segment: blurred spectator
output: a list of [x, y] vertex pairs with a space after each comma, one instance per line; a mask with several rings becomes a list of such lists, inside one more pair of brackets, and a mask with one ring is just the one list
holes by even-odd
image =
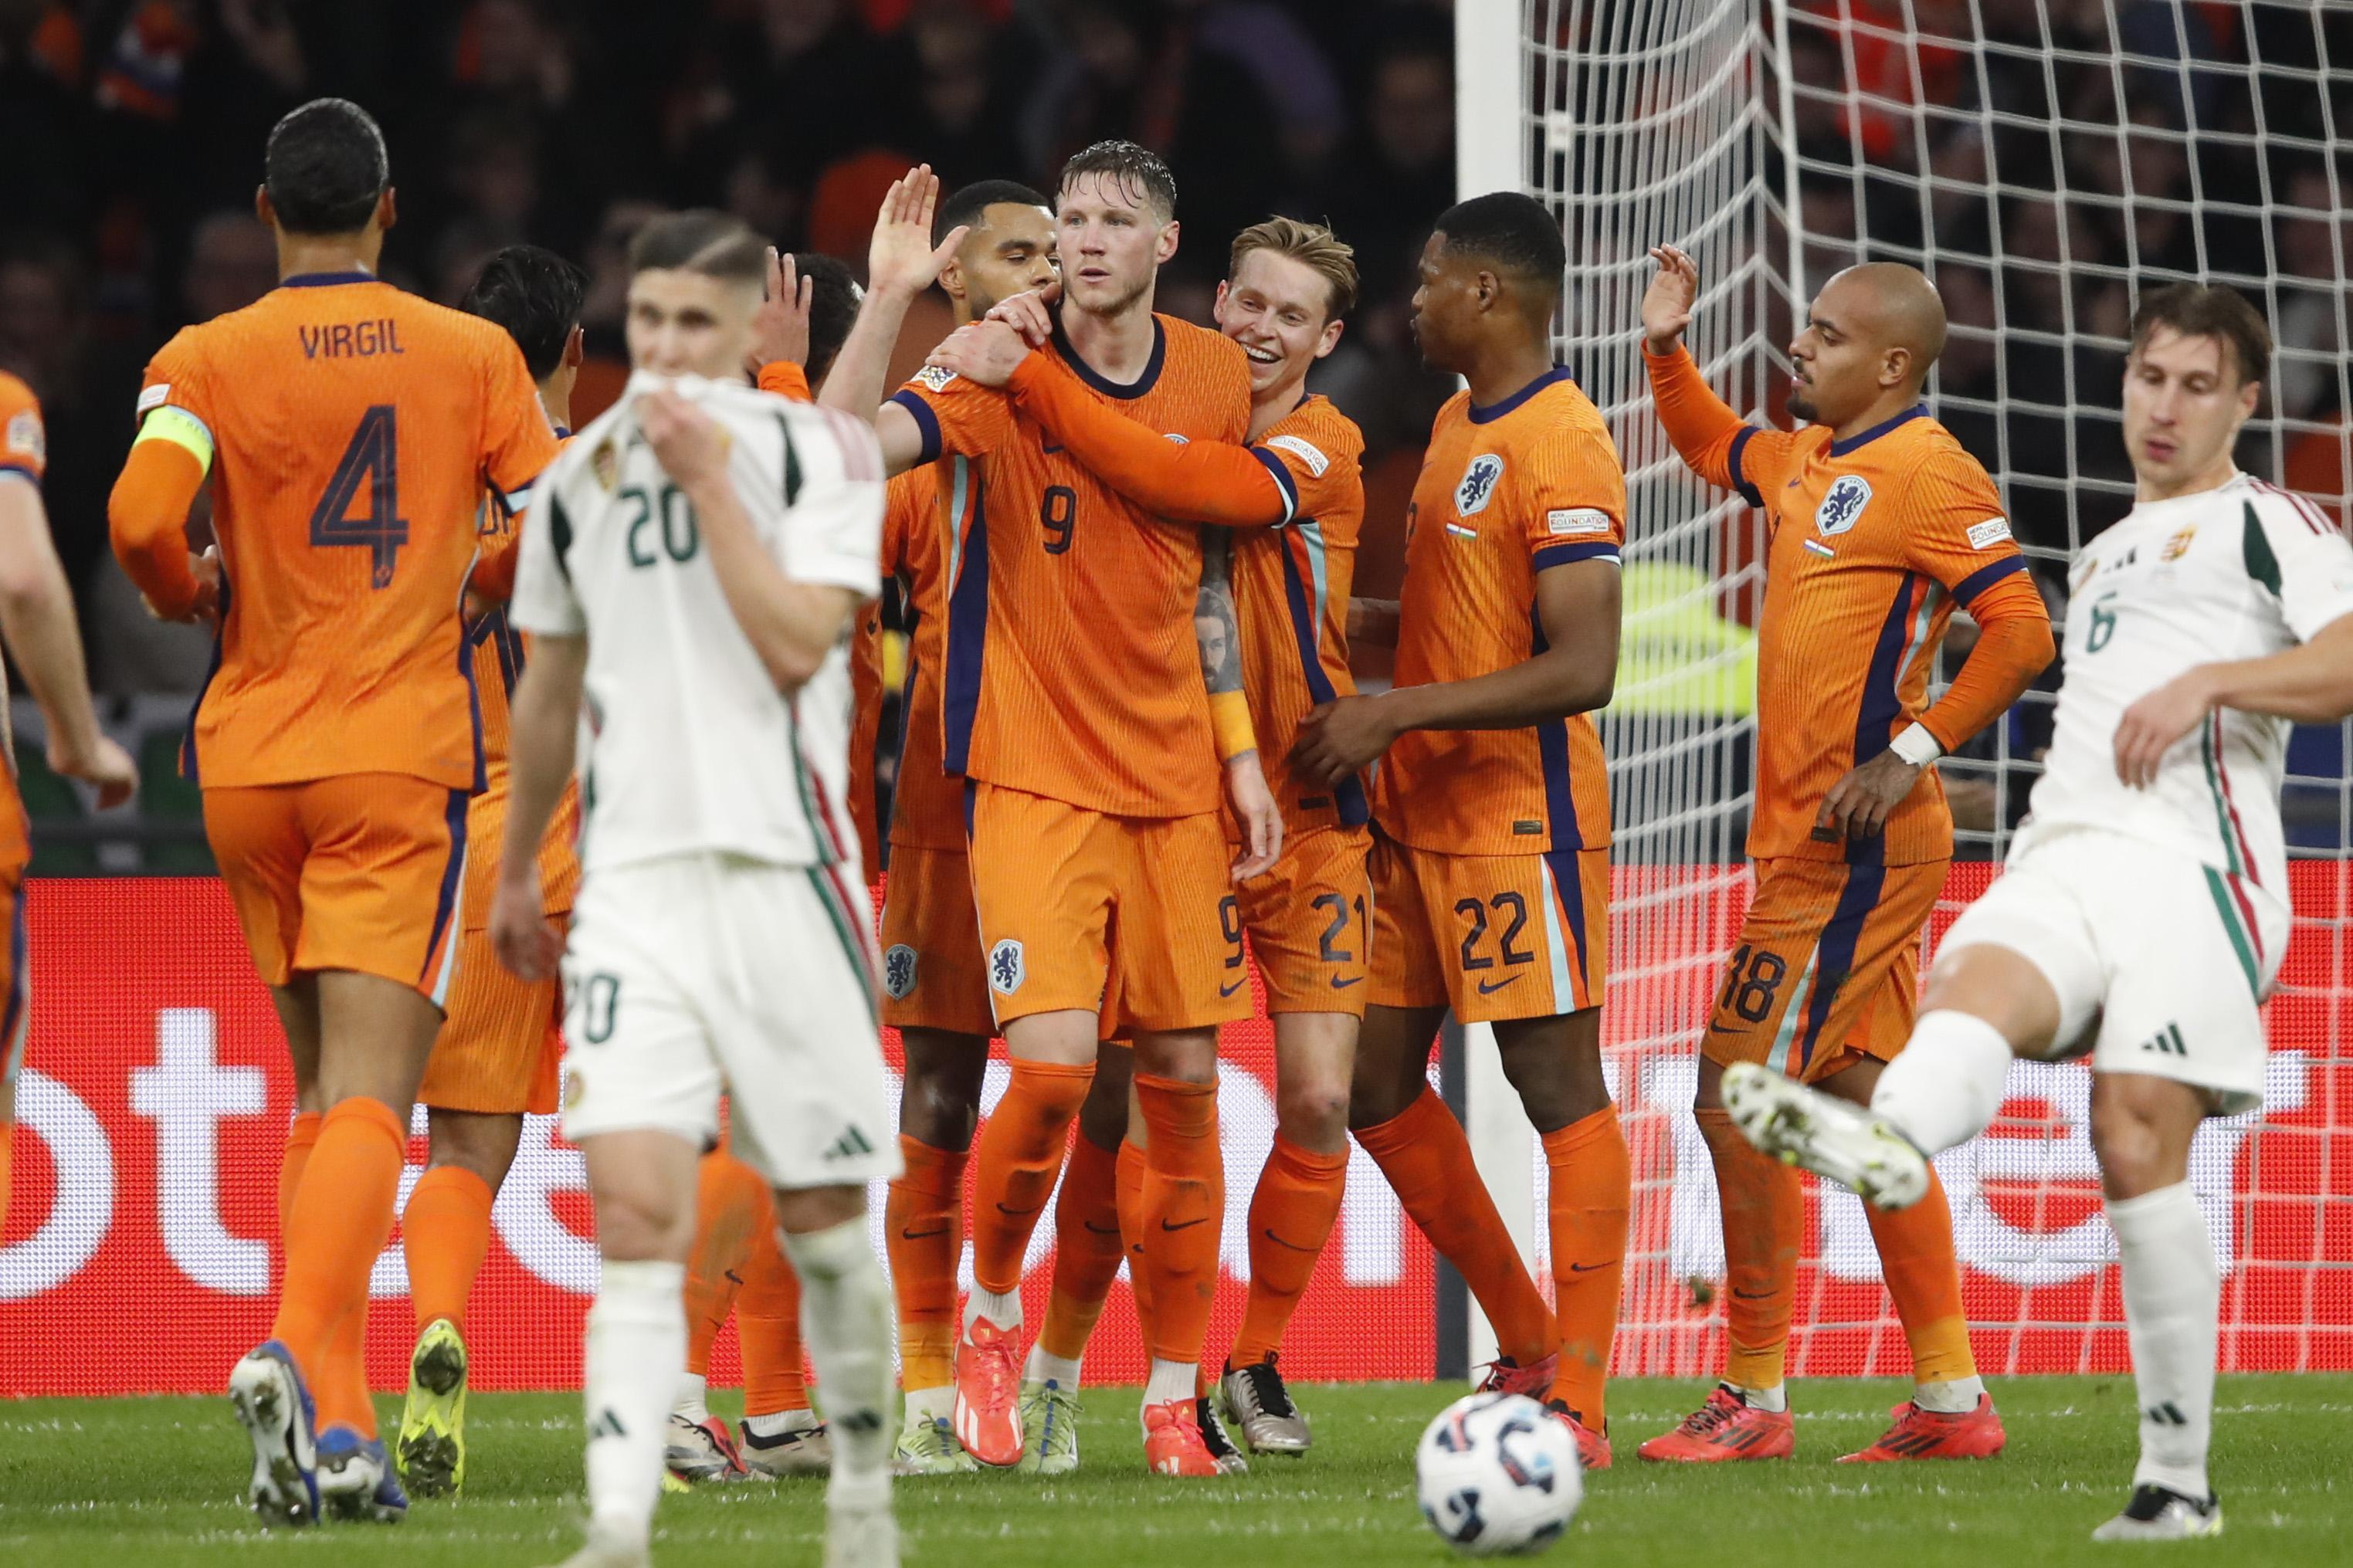
[[192, 236], [180, 292], [188, 322], [201, 322], [251, 303], [278, 285], [278, 269], [275, 242], [268, 228], [248, 209], [220, 209], [199, 221]]

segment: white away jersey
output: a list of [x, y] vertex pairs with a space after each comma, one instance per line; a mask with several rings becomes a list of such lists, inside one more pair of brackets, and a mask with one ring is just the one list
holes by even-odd
[[2246, 879], [2287, 902], [2280, 802], [2289, 722], [2231, 710], [2220, 710], [2167, 753], [2156, 783], [2147, 790], [2126, 788], [2116, 772], [2114, 741], [2121, 718], [2132, 703], [2197, 665], [2263, 657], [2297, 645], [2353, 609], [2353, 547], [2312, 503], [2240, 472], [2213, 490], [2137, 507], [2081, 551], [2072, 572], [2053, 742], [2012, 859], [2054, 826], [2097, 826], [2180, 850], [2219, 873]]
[[[578, 434], [543, 477], [525, 522], [512, 622], [530, 634], [586, 637], [589, 746], [583, 772], [585, 872], [672, 855], [724, 852], [791, 867], [860, 861], [847, 802], [850, 693], [844, 638], [793, 699], [779, 693], [725, 600], [693, 509], [660, 467], [633, 413], [638, 396], [662, 381], [638, 373], [615, 407]], [[730, 476], [759, 536], [788, 578], [876, 595], [883, 496], [881, 458], [871, 428], [856, 419], [744, 387], [687, 378], [670, 384], [730, 433]]]

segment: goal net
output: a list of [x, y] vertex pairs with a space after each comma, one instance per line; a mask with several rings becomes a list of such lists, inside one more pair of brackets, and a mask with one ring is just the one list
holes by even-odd
[[[1688, 342], [1716, 389], [1754, 421], [1782, 424], [1791, 320], [1831, 272], [1864, 258], [1912, 262], [1935, 279], [1952, 320], [1950, 342], [1927, 389], [1931, 409], [1994, 474], [2054, 616], [2064, 616], [2065, 563], [2130, 505], [2131, 480], [2116, 414], [2127, 318], [2139, 290], [2184, 277], [2234, 284], [2263, 307], [2281, 344], [2272, 384], [2238, 458], [2245, 468], [2306, 492], [2343, 522], [2347, 502], [2348, 198], [2353, 16], [2302, 3], [2137, 4], [2125, 0], [1501, 0], [1463, 12], [1465, 190], [1523, 187], [1556, 207], [1570, 256], [1558, 347], [1614, 428], [1630, 479], [1625, 640], [1616, 703], [1606, 717], [1618, 849], [1606, 1036], [1637, 1169], [1633, 1238], [1617, 1365], [1622, 1373], [1700, 1373], [1720, 1365], [1722, 1245], [1712, 1168], [1689, 1114], [1699, 1037], [1749, 886], [1741, 858], [1752, 793], [1754, 622], [1764, 584], [1762, 516], [1688, 475], [1650, 411], [1637, 330], [1651, 246], [1670, 241], [1698, 259], [1704, 289]], [[2193, 1153], [2193, 1178], [2225, 1268], [2223, 1366], [2253, 1370], [2353, 1366], [2353, 1047], [2346, 1046], [2348, 733], [2305, 729], [2292, 744], [2287, 811], [2296, 924], [2279, 993], [2269, 1005], [2270, 1102], [2260, 1116], [2209, 1123]], [[2088, 1371], [2124, 1364], [2121, 1301], [2088, 1133], [2088, 1069], [2021, 1063], [1995, 1128], [1938, 1163], [1951, 1198], [1976, 1346], [1987, 1372]], [[1789, 1365], [1795, 1374], [1902, 1373], [1909, 1363], [1857, 1200], [1810, 1184]], [[2051, 731], [2052, 690], [2039, 689], [1943, 770], [1962, 827], [1947, 897], [1927, 941], [1995, 874]], [[1506, 1194], [1541, 1258], [1543, 1163], [1530, 1152], [1531, 1195]], [[1518, 1172], [1491, 1136], [1482, 1163]], [[1945, 654], [1948, 679], [1969, 631], [1964, 623]], [[1507, 78], [1476, 91], [1482, 58]]]

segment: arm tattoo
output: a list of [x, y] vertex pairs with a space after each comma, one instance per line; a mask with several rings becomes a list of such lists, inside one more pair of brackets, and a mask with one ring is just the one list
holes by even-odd
[[1230, 583], [1230, 542], [1220, 531], [1203, 530], [1204, 563], [1194, 617], [1198, 645], [1206, 689], [1211, 695], [1242, 690], [1238, 616]]

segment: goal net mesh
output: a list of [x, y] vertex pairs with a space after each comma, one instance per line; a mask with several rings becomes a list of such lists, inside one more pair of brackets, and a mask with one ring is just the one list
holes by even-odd
[[[1933, 278], [1951, 315], [1950, 341], [1927, 388], [1930, 408], [1994, 474], [2054, 617], [2063, 617], [2068, 559], [2129, 507], [2132, 486], [2116, 414], [2127, 321], [2139, 290], [2181, 278], [2234, 284], [2263, 307], [2280, 343], [2274, 377], [2238, 457], [2243, 468], [2308, 493], [2342, 525], [2353, 476], [2346, 442], [2348, 124], [2352, 114], [2353, 17], [2305, 3], [2137, 4], [2121, 0], [1532, 0], [1521, 6], [1523, 184], [1558, 212], [1569, 254], [1558, 347], [1616, 433], [1630, 482], [1625, 637], [1616, 702], [1605, 719], [1618, 847], [1606, 1036], [1637, 1169], [1632, 1253], [1616, 1364], [1622, 1373], [1704, 1373], [1721, 1365], [1723, 1254], [1714, 1174], [1689, 1113], [1698, 1041], [1749, 887], [1741, 855], [1753, 792], [1754, 623], [1764, 589], [1762, 515], [1688, 475], [1650, 410], [1637, 327], [1651, 245], [1672, 242], [1697, 258], [1704, 288], [1687, 342], [1717, 391], [1754, 421], [1784, 425], [1790, 322], [1831, 273], [1862, 259], [1909, 261]], [[2209, 1124], [2193, 1152], [2193, 1177], [2225, 1270], [2221, 1363], [2244, 1370], [2353, 1366], [2353, 1048], [2344, 1046], [2348, 887], [2341, 861], [2353, 825], [2344, 730], [2297, 731], [2285, 808], [2294, 864], [2295, 940], [2267, 1018], [2274, 1052], [2263, 1114]], [[2121, 1300], [2089, 1137], [2085, 1068], [2020, 1064], [1997, 1125], [1942, 1161], [1980, 1363], [1987, 1372], [2104, 1370], [2126, 1363]], [[1793, 1374], [1903, 1373], [1909, 1362], [1859, 1203], [1810, 1181], [1788, 1366]], [[1960, 825], [1958, 854], [1929, 943], [1997, 870], [2049, 737], [2056, 669], [1989, 732], [1942, 764]], [[1971, 629], [1960, 620], [1939, 676], [1949, 679]]]

